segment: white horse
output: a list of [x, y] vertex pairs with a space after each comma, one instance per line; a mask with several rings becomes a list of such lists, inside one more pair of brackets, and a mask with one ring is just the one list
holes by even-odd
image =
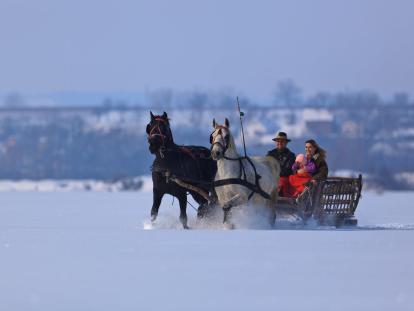
[[217, 172], [215, 178], [215, 189], [218, 197], [218, 201], [224, 210], [224, 222], [231, 225], [229, 222], [229, 213], [231, 206], [245, 204], [250, 201], [255, 205], [266, 205], [270, 210], [270, 215], [269, 222], [273, 226], [276, 218], [276, 204], [278, 197], [277, 187], [279, 182], [280, 166], [277, 160], [272, 157], [248, 157], [240, 156], [237, 152], [233, 137], [229, 129], [230, 125], [226, 117], [224, 125], [219, 125], [213, 119], [213, 124], [214, 130], [210, 138], [212, 158], [217, 161]]

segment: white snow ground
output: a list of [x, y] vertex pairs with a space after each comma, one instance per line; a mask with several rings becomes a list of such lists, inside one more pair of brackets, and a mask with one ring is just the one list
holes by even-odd
[[[171, 197], [165, 196], [156, 230], [148, 230], [148, 217], [152, 200], [151, 192], [128, 192], [3, 192], [0, 196], [0, 310], [8, 311], [21, 310], [135, 310], [376, 310], [414, 310], [414, 192], [389, 192], [382, 195], [365, 193], [358, 209], [360, 227], [355, 230], [343, 230], [312, 228], [301, 230], [249, 230], [251, 223], [243, 223], [244, 230], [182, 230], [178, 222], [178, 205], [176, 199], [173, 208]], [[190, 226], [196, 227], [194, 211], [189, 207]], [[260, 228], [261, 219], [254, 225]]]

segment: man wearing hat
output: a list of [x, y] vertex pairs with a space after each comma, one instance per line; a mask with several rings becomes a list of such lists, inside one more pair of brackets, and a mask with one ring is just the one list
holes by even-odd
[[276, 137], [271, 139], [276, 142], [276, 148], [268, 152], [266, 156], [271, 156], [275, 158], [279, 162], [281, 170], [279, 183], [278, 190], [280, 195], [285, 196], [290, 196], [291, 192], [290, 190], [288, 177], [293, 174], [292, 170], [292, 166], [295, 161], [295, 154], [288, 149], [287, 145], [291, 140], [287, 138], [287, 134], [284, 132], [279, 132]]

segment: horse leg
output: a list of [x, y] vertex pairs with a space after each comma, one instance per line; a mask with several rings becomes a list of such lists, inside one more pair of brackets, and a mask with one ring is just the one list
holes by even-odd
[[222, 211], [224, 212], [223, 219], [223, 225], [225, 229], [235, 229], [235, 224], [231, 221], [232, 215], [232, 213], [231, 208], [227, 208]]
[[223, 223], [226, 224], [230, 224], [231, 213], [231, 209], [229, 208], [225, 208], [227, 209], [223, 209]]
[[158, 213], [159, 208], [163, 197], [164, 193], [159, 191], [154, 188], [153, 191], [153, 203], [151, 211], [151, 221], [153, 222], [156, 220]]
[[233, 229], [234, 228], [234, 224], [231, 221], [232, 213], [231, 209], [236, 205], [234, 205], [236, 201], [231, 199], [222, 207], [223, 211], [223, 223], [225, 227], [229, 229]]
[[269, 209], [270, 214], [269, 217], [269, 224], [273, 227], [274, 227], [276, 219], [276, 205], [278, 197], [278, 193], [277, 189], [274, 189], [271, 194], [271, 196], [270, 200], [267, 200], [267, 206]]
[[188, 225], [187, 224], [187, 213], [186, 215], [187, 199], [186, 192], [180, 193], [177, 197], [179, 201], [180, 209], [180, 221], [185, 229], [189, 229]]
[[232, 208], [243, 204], [248, 201], [248, 197], [244, 194], [240, 193], [238, 193], [228, 200], [222, 205], [223, 213], [223, 223], [225, 227], [226, 228], [230, 229], [234, 229], [235, 225], [231, 222], [232, 214]]
[[207, 215], [209, 207], [208, 202], [209, 201], [206, 201], [204, 197], [203, 197], [199, 194], [195, 192], [190, 192], [193, 198], [199, 205], [199, 206], [197, 210], [197, 219], [199, 220], [203, 218]]

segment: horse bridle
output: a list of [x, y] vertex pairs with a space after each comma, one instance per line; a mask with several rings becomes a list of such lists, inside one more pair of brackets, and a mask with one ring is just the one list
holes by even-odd
[[[210, 136], [210, 143], [211, 145], [210, 150], [212, 150], [214, 146], [215, 145], [219, 145], [223, 151], [223, 157], [229, 146], [229, 135], [228, 135], [225, 137], [223, 136], [222, 129], [224, 129], [228, 130], [228, 128], [224, 126], [217, 126]], [[217, 130], [218, 128], [218, 133], [216, 136], [216, 138], [219, 134], [221, 138], [222, 139], [220, 140], [225, 142], [225, 145], [224, 145], [220, 142], [213, 142], [213, 135]]]
[[[161, 137], [163, 147], [165, 145], [165, 141], [168, 137], [165, 133], [164, 135], [160, 127], [160, 122], [162, 122], [166, 125], [168, 125], [166, 120], [160, 117], [155, 117], [154, 121], [156, 121], [156, 125], [155, 123], [149, 130], [147, 127], [148, 139], [152, 139], [153, 137], [157, 136]], [[150, 124], [147, 125], [150, 126]]]
[[160, 126], [161, 122], [167, 127], [167, 132], [168, 130], [168, 120], [166, 120], [161, 117], [155, 117], [154, 120], [157, 123], [151, 126], [149, 123], [147, 126], [148, 140], [150, 140], [155, 137], [161, 137], [162, 144], [159, 150], [161, 157], [164, 157], [163, 152], [165, 151], [166, 147], [165, 143], [168, 138], [168, 133], [166, 134], [163, 133]]

